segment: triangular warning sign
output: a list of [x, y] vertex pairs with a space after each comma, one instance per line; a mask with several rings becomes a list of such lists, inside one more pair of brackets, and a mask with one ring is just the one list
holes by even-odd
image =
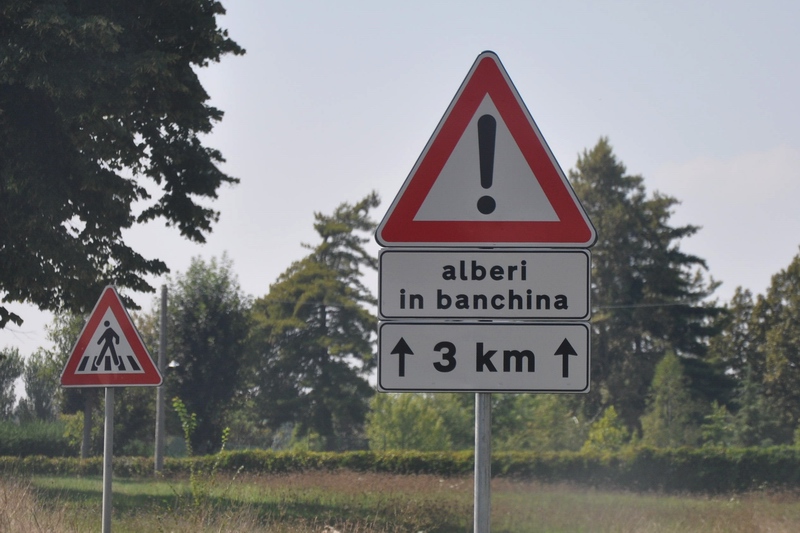
[[477, 59], [377, 230], [375, 239], [383, 246], [531, 246], [590, 247], [596, 239], [596, 231], [499, 60], [493, 52], [483, 52]]
[[162, 378], [114, 288], [108, 285], [104, 290], [93, 310], [74, 347], [61, 376], [61, 384], [65, 387], [112, 387], [135, 386], [159, 386], [162, 382]]

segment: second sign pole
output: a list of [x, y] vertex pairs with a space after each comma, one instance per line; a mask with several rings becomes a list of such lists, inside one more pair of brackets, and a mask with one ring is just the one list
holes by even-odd
[[491, 393], [475, 393], [475, 435], [474, 480], [474, 512], [473, 529], [474, 533], [489, 533], [490, 529], [491, 503]]

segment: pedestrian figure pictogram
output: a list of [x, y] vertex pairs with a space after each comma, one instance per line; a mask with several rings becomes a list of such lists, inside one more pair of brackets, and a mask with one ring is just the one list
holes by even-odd
[[117, 354], [115, 349], [114, 344], [119, 344], [119, 336], [110, 325], [110, 321], [104, 321], [105, 331], [97, 342], [98, 345], [104, 343], [101, 352], [96, 356], [92, 366], [92, 371], [97, 371], [107, 351], [111, 351], [111, 359], [106, 359], [105, 368], [107, 371], [111, 370], [111, 361], [119, 370], [125, 371], [124, 364]]

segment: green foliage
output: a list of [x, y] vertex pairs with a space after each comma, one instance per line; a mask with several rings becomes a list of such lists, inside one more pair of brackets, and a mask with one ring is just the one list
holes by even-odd
[[154, 436], [156, 403], [156, 389], [152, 387], [127, 387], [118, 390], [115, 394], [114, 409], [114, 453], [127, 456], [138, 455], [152, 456], [154, 452]]
[[80, 442], [70, 442], [66, 435], [66, 424], [62, 421], [35, 421], [19, 424], [13, 422], [4, 421], [0, 423], [0, 456], [8, 456], [25, 457], [35, 455], [54, 457], [71, 456], [77, 453]]
[[709, 356], [715, 362], [723, 365], [726, 371], [740, 382], [746, 380], [762, 381], [764, 372], [764, 364], [763, 357], [759, 355], [761, 342], [759, 332], [762, 328], [754, 321], [754, 309], [755, 305], [751, 291], [737, 287], [731, 300], [725, 307], [725, 312], [720, 318], [720, 331], [709, 341]]
[[797, 393], [800, 388], [800, 255], [797, 255], [788, 267], [773, 276], [765, 297], [759, 299], [754, 310], [763, 328], [764, 378], [765, 392], [782, 412], [784, 424], [796, 428], [800, 422], [800, 398]]
[[336, 438], [357, 435], [363, 425], [372, 389], [365, 378], [374, 367], [373, 344], [377, 321], [371, 310], [377, 301], [362, 281], [363, 269], [377, 269], [377, 260], [365, 249], [375, 225], [368, 213], [380, 203], [377, 195], [372, 193], [354, 205], [346, 203], [340, 205], [330, 217], [316, 213], [314, 226], [321, 239], [308, 256], [292, 264], [270, 288], [269, 294], [255, 301], [253, 308], [254, 326], [251, 341], [258, 359], [252, 378], [251, 395], [258, 419], [275, 431], [285, 423], [293, 423], [301, 436], [312, 431], [321, 437], [324, 449], [334, 449]]
[[180, 420], [188, 455], [193, 457], [194, 453], [191, 444], [193, 434], [197, 427], [197, 418], [196, 413], [189, 413], [183, 401], [178, 397], [174, 397], [172, 401], [172, 405]]
[[24, 368], [24, 362], [17, 348], [6, 348], [0, 352], [0, 420], [6, 420], [11, 418], [14, 412], [14, 407], [16, 402], [15, 387], [14, 381], [22, 375]]
[[581, 419], [582, 415], [579, 408], [579, 401], [574, 396], [549, 394], [511, 394], [507, 395], [493, 395], [492, 431], [493, 449], [508, 451], [518, 450], [547, 451], [579, 450], [586, 439], [585, 423]]
[[230, 434], [227, 449], [250, 449], [254, 448], [267, 449], [273, 446], [277, 436], [277, 432], [258, 424], [252, 415], [254, 409], [251, 401], [247, 399], [243, 402], [240, 396], [234, 408], [229, 411], [226, 417], [227, 423], [230, 430]]
[[61, 389], [59, 381], [62, 368], [61, 362], [56, 353], [51, 351], [40, 348], [26, 359], [22, 377], [25, 388], [26, 397], [21, 399], [17, 408], [18, 418], [22, 421], [28, 421], [37, 420], [50, 421], [56, 418], [58, 411]]
[[620, 450], [630, 442], [631, 436], [629, 431], [617, 414], [614, 406], [610, 406], [605, 411], [602, 417], [590, 426], [587, 439], [580, 451], [594, 453], [616, 452]]
[[434, 406], [430, 395], [418, 394], [376, 394], [370, 402], [370, 411], [367, 416], [366, 432], [371, 450], [409, 450], [430, 451], [450, 449], [451, 443], [442, 417]]
[[[7, 0], [0, 7], [0, 155], [0, 273], [0, 292], [5, 302], [29, 302], [43, 309], [83, 311], [91, 309], [104, 284], [140, 291], [153, 291], [146, 277], [162, 274], [168, 269], [161, 260], [144, 258], [123, 241], [123, 229], [161, 217], [186, 237], [201, 243], [219, 214], [198, 199], [214, 198], [221, 185], [238, 181], [218, 170], [223, 158], [219, 151], [203, 146], [201, 140], [223, 116], [221, 111], [208, 104], [209, 96], [200, 84], [196, 71], [228, 53], [241, 54], [245, 52], [217, 26], [216, 17], [225, 13], [221, 3], [211, 0], [164, 2], [154, 0], [85, 2]], [[0, 305], [0, 328], [10, 320], [20, 324], [21, 319]], [[135, 309], [132, 299], [125, 303]]]
[[[70, 445], [81, 449], [81, 456], [84, 458], [91, 456], [102, 456], [103, 452], [104, 424], [103, 413], [93, 408], [87, 429], [86, 420], [83, 413], [60, 415], [60, 419], [65, 425], [64, 435]], [[82, 455], [85, 448], [86, 456]]]
[[101, 388], [72, 388], [62, 389], [60, 385], [60, 372], [64, 368], [83, 327], [89, 317], [80, 314], [61, 312], [54, 314], [52, 322], [46, 326], [47, 340], [52, 344], [52, 348], [49, 352], [53, 359], [53, 364], [60, 369], [54, 384], [60, 390], [59, 399], [59, 412], [66, 413], [73, 413], [83, 409], [87, 399], [95, 405], [99, 405], [98, 399], [101, 392]]
[[439, 393], [428, 396], [432, 406], [441, 418], [450, 443], [450, 450], [474, 450], [474, 394], [456, 393]]
[[793, 442], [793, 433], [800, 423], [800, 401], [796, 392], [800, 383], [800, 351], [797, 346], [800, 341], [800, 254], [787, 268], [774, 275], [765, 295], [754, 298], [750, 292], [739, 288], [728, 306], [721, 332], [711, 342], [710, 353], [736, 381], [735, 395], [730, 405], [734, 414], [735, 442], [740, 445], [787, 444]]
[[766, 335], [769, 325], [763, 316], [768, 309], [761, 295], [757, 307], [751, 292], [738, 287], [727, 307], [721, 322], [721, 332], [710, 340], [709, 353], [717, 365], [721, 365], [736, 382], [733, 397], [730, 403], [733, 413], [734, 443], [741, 446], [750, 446], [789, 442], [791, 437], [777, 403], [768, 396], [765, 380], [766, 370]]
[[681, 360], [672, 352], [667, 352], [657, 366], [654, 375], [646, 413], [642, 418], [643, 436], [642, 440], [644, 444], [656, 447], [673, 447], [697, 444], [699, 435], [696, 421], [698, 417], [698, 409], [691, 397], [687, 379], [684, 374]]
[[700, 429], [703, 443], [704, 446], [719, 446], [726, 447], [731, 446], [735, 441], [736, 433], [733, 417], [724, 405], [714, 402], [710, 413], [705, 416], [705, 420]]
[[625, 166], [617, 160], [607, 139], [602, 138], [593, 149], [583, 152], [570, 175], [571, 183], [597, 230], [598, 240], [592, 251], [592, 304], [597, 310], [592, 319], [592, 387], [589, 396], [588, 413], [591, 417], [608, 405], [614, 405], [629, 428], [636, 428], [646, 405], [646, 396], [656, 365], [668, 347], [682, 354], [704, 355], [705, 339], [714, 333], [709, 320], [720, 312], [713, 304], [703, 303], [718, 284], [706, 281], [702, 275], [705, 263], [701, 258], [681, 252], [680, 241], [695, 234], [699, 228], [691, 225], [674, 227], [669, 223], [673, 208], [678, 202], [675, 198], [658, 193], [648, 195], [641, 176], [627, 175]]
[[780, 405], [767, 396], [765, 384], [753, 377], [754, 372], [748, 368], [747, 372], [740, 378], [734, 403], [738, 408], [734, 415], [735, 443], [740, 446], [755, 446], [762, 445], [766, 446], [790, 442], [791, 426], [785, 425], [783, 414], [780, 410]]
[[[81, 456], [85, 458], [92, 453], [98, 454], [102, 453], [102, 430], [98, 430], [98, 423], [102, 428], [102, 417], [98, 409], [101, 404], [100, 397], [103, 389], [98, 387], [86, 388], [61, 388], [58, 378], [61, 370], [56, 378], [55, 385], [58, 389], [59, 412], [64, 414], [83, 413], [83, 423], [77, 418], [71, 419], [68, 425], [71, 431], [75, 429], [81, 448]], [[54, 314], [53, 321], [47, 327], [47, 338], [53, 345], [52, 351], [54, 362], [60, 369], [64, 368], [81, 331], [88, 317], [76, 313], [61, 312]]]
[[295, 452], [316, 452], [323, 451], [325, 444], [319, 434], [312, 430], [305, 431], [301, 434], [296, 426], [292, 426], [291, 436], [286, 449]]
[[[241, 390], [248, 361], [246, 341], [250, 327], [249, 316], [250, 300], [242, 292], [230, 261], [225, 255], [221, 260], [213, 259], [208, 263], [199, 258], [193, 259], [187, 271], [170, 280], [168, 288], [168, 357], [178, 365], [166, 372], [165, 383], [170, 396], [180, 397], [186, 404], [186, 408], [197, 415], [197, 426], [193, 432], [191, 446], [196, 453], [207, 453], [219, 448], [228, 413], [237, 392]], [[154, 330], [147, 335], [157, 338], [159, 318], [150, 321]], [[161, 311], [154, 309], [152, 315], [159, 316]]]
[[[219, 469], [222, 454], [230, 434], [230, 430], [226, 427], [222, 432], [221, 439], [221, 447], [209, 468], [204, 469], [195, 461], [190, 461], [190, 486], [193, 504], [198, 510], [209, 505], [209, 495], [216, 482], [216, 475]], [[198, 426], [197, 418], [195, 413], [189, 413], [183, 401], [176, 396], [172, 401], [173, 407], [179, 416], [184, 433], [184, 437], [187, 448], [187, 452], [190, 457], [194, 455], [191, 445], [193, 434]]]

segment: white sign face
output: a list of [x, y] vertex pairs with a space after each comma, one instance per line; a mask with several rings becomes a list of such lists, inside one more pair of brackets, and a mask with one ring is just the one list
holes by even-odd
[[585, 320], [590, 317], [590, 254], [588, 250], [554, 250], [548, 251], [451, 249], [447, 250], [418, 250], [386, 249], [381, 252], [379, 267], [379, 314], [381, 318], [516, 319], [565, 319]]
[[404, 322], [384, 322], [379, 327], [378, 388], [386, 392], [572, 392], [589, 392], [590, 346], [589, 323], [523, 323], [450, 322], [436, 323]]

